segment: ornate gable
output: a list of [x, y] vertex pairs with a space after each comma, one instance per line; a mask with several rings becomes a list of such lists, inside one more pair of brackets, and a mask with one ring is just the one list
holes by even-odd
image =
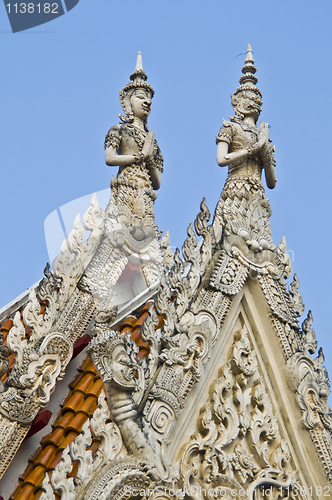
[[[296, 275], [290, 285], [291, 267], [284, 238], [275, 246], [270, 227], [271, 211], [260, 176], [264, 170], [268, 188], [275, 187], [274, 152], [265, 122], [256, 127], [262, 103], [252, 53], [249, 45], [240, 85], [231, 98], [236, 116], [222, 126], [217, 138], [217, 159], [220, 166], [228, 166], [228, 176], [212, 221], [204, 198], [194, 224], [189, 225], [182, 251], [172, 252], [167, 235], [161, 239], [156, 227], [152, 207], [160, 181], [162, 158], [152, 132], [148, 132], [146, 121], [154, 91], [147, 83], [139, 55], [135, 72], [121, 94], [124, 125], [112, 127], [106, 138], [106, 162], [120, 167], [107, 210], [101, 211], [94, 197], [83, 224], [92, 233], [86, 242], [78, 219], [54, 266], [30, 297], [21, 317], [17, 312], [5, 341], [14, 362], [0, 390], [3, 472], [42, 408], [47, 406], [56, 383], [63, 377], [78, 341], [88, 333], [92, 340], [87, 348], [90, 357], [80, 370], [87, 382], [80, 387], [76, 379], [51, 431], [42, 441], [12, 498], [16, 499], [61, 499], [184, 498], [202, 500], [215, 498], [294, 497], [318, 498], [329, 492], [332, 480], [331, 411], [327, 403], [329, 382], [321, 349], [314, 358], [317, 347], [310, 311], [300, 327], [298, 318], [305, 312]], [[134, 299], [121, 305], [121, 278], [134, 269], [136, 278], [130, 284]], [[7, 371], [7, 349], [2, 347], [3, 373]], [[140, 316], [141, 306], [149, 298], [151, 302]], [[99, 387], [90, 395], [89, 381]], [[124, 318], [130, 311], [136, 319]]]

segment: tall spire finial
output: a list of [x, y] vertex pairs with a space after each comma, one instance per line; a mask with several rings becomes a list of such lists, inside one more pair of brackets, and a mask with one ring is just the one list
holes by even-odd
[[253, 64], [254, 62], [251, 46], [248, 42], [247, 54], [245, 59], [245, 63], [251, 63]]
[[145, 81], [147, 80], [147, 76], [144, 71], [143, 69], [142, 60], [142, 56], [140, 51], [139, 50], [137, 57], [135, 71], [130, 76], [130, 80], [137, 82]]
[[252, 45], [248, 44], [247, 54], [245, 60], [245, 65], [243, 66], [242, 71], [243, 75], [240, 77], [239, 81], [241, 85], [247, 85], [252, 86], [256, 85], [258, 79], [255, 75], [256, 71], [256, 67], [254, 65], [254, 61], [251, 46]]
[[136, 65], [135, 71], [143, 70], [142, 60], [142, 56], [140, 51], [139, 51], [137, 56]]
[[255, 75], [256, 71], [256, 67], [254, 65], [254, 60], [251, 46], [249, 43], [248, 46], [245, 59], [245, 63], [242, 69], [243, 75], [239, 78], [240, 87], [237, 88], [234, 95], [244, 90], [252, 90], [261, 96], [261, 92], [256, 86], [258, 79]]

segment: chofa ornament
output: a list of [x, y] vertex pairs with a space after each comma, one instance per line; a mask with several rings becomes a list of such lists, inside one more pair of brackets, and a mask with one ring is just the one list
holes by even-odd
[[154, 218], [153, 205], [157, 195], [155, 191], [159, 189], [161, 180], [161, 174], [163, 170], [163, 158], [152, 131], [148, 132], [147, 121], [151, 108], [151, 103], [154, 92], [151, 86], [146, 82], [147, 78], [142, 66], [142, 58], [140, 52], [137, 58], [136, 69], [130, 77], [131, 81], [120, 93], [120, 101], [125, 114], [120, 116], [122, 123], [111, 127], [105, 138], [105, 155], [106, 163], [111, 166], [120, 166], [116, 179], [111, 179], [112, 197], [120, 215], [120, 221], [126, 226], [130, 226], [130, 232], [135, 240], [140, 241], [155, 236], [156, 224]]
[[[274, 157], [274, 149], [268, 136], [269, 126], [263, 121], [257, 128], [257, 121], [261, 112], [262, 96], [257, 86], [256, 70], [250, 44], [248, 49], [239, 86], [232, 96], [232, 105], [236, 114], [228, 121], [224, 121], [217, 137], [217, 161], [220, 167], [228, 165], [228, 176], [214, 215], [213, 227], [215, 239], [232, 260], [228, 264], [222, 256], [218, 264], [219, 269], [224, 268], [222, 275], [213, 277], [212, 284], [227, 292], [227, 288], [232, 284], [230, 280], [222, 280], [229, 274], [243, 275], [242, 282], [248, 273], [263, 274], [271, 273], [274, 277], [290, 274], [290, 266], [288, 258], [278, 254], [279, 247], [274, 246], [270, 226], [271, 209], [265, 196], [261, 176], [264, 169], [267, 186], [273, 190], [276, 183], [274, 170], [276, 163]], [[235, 283], [235, 287], [230, 287], [230, 293], [237, 293], [239, 288]], [[239, 264], [233, 264], [232, 259], [237, 259]], [[238, 269], [229, 268], [235, 265]]]

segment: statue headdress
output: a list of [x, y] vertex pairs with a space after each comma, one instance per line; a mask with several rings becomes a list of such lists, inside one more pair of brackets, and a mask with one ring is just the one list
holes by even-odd
[[123, 115], [119, 115], [120, 119], [125, 122], [132, 122], [134, 117], [131, 108], [130, 102], [130, 98], [134, 90], [141, 88], [148, 90], [151, 94], [152, 98], [154, 94], [154, 90], [150, 84], [146, 82], [147, 76], [143, 69], [141, 52], [138, 52], [135, 70], [130, 76], [130, 82], [119, 92], [121, 105], [125, 114]]
[[249, 92], [255, 94], [254, 101], [255, 101], [260, 113], [262, 104], [262, 95], [258, 87], [256, 86], [258, 79], [255, 74], [256, 72], [256, 68], [254, 65], [254, 61], [252, 51], [250, 44], [249, 43], [245, 60], [245, 64], [242, 69], [242, 75], [239, 80], [240, 85], [231, 97], [232, 105], [238, 118], [243, 119], [243, 115], [241, 112], [241, 106], [239, 106], [240, 102], [239, 98]]
[[245, 64], [242, 69], [242, 75], [239, 80], [240, 86], [236, 90], [233, 95], [236, 95], [244, 91], [251, 91], [257, 94], [262, 99], [262, 95], [259, 89], [256, 85], [258, 81], [258, 79], [255, 74], [257, 70], [254, 65], [254, 61], [251, 46], [249, 43], [245, 60]]

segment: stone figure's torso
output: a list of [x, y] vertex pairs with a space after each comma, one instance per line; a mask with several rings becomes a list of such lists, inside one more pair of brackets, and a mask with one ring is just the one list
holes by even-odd
[[[154, 143], [153, 158], [149, 162], [135, 163], [119, 168], [116, 179], [112, 179], [111, 183], [113, 199], [119, 210], [128, 219], [125, 224], [132, 225], [149, 226], [156, 227], [154, 219], [153, 204], [157, 196], [152, 186], [149, 170], [154, 167], [163, 172], [163, 158], [157, 143], [155, 139]], [[120, 124], [112, 127], [106, 136], [105, 143], [105, 147], [111, 146], [116, 150], [119, 155], [136, 155], [142, 152], [147, 133], [130, 124]]]
[[[240, 121], [225, 121], [219, 132], [217, 138], [217, 142], [223, 141], [229, 144], [229, 153], [236, 152], [253, 146], [258, 140], [258, 131], [257, 126], [253, 127], [244, 122], [239, 120]], [[228, 166], [228, 180], [249, 180], [253, 182], [259, 183], [261, 178], [262, 163], [258, 154], [244, 159], [237, 163]]]

